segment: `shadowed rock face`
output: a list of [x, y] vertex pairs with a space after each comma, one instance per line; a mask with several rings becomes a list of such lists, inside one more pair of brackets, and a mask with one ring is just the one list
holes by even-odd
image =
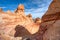
[[51, 4], [48, 9], [48, 10], [45, 14], [45, 15], [54, 14], [57, 12], [60, 12], [60, 7], [59, 3], [60, 5], [60, 0], [53, 0]]
[[14, 36], [16, 37], [20, 37], [31, 36], [31, 35], [28, 30], [23, 27], [24, 26], [18, 25], [17, 25], [15, 29], [15, 31], [16, 31]]
[[59, 24], [60, 20], [57, 20], [59, 21], [55, 21], [57, 22], [55, 23], [47, 30], [43, 36], [43, 40], [60, 40], [60, 22]]
[[0, 9], [0, 13], [4, 12], [3, 11], [1, 7]]
[[2, 10], [2, 8], [0, 8], [0, 13]]
[[42, 18], [43, 21], [41, 22], [46, 22], [54, 20], [60, 20], [60, 12], [57, 12], [52, 14], [46, 15], [45, 14]]
[[60, 5], [60, 0], [53, 0], [53, 1], [50, 5], [47, 12], [46, 12], [44, 16], [43, 14], [42, 20], [41, 27], [45, 28], [46, 26], [46, 30], [47, 29], [43, 35], [43, 40], [60, 40], [60, 7], [59, 3]]

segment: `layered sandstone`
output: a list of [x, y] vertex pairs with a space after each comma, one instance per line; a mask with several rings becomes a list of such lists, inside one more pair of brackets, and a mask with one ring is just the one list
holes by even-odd
[[41, 23], [41, 19], [39, 18], [35, 18], [35, 23], [40, 24]]
[[[3, 12], [0, 10], [1, 11], [0, 16], [0, 30], [2, 30], [3, 34], [3, 36], [1, 33], [0, 37], [1, 35], [3, 39], [7, 38], [5, 39], [8, 40], [10, 39], [11, 40], [11, 37], [14, 37], [15, 33], [16, 35], [16, 37], [23, 37], [24, 36], [25, 37], [30, 37], [30, 35], [32, 35], [38, 32], [40, 25], [41, 24], [34, 23], [33, 19], [32, 21], [32, 16], [31, 18], [26, 16], [24, 12], [24, 5], [19, 5], [15, 12], [13, 14], [12, 12], [8, 10], [7, 12]], [[19, 25], [20, 25], [16, 30], [14, 29]], [[16, 31], [17, 29], [18, 31]], [[20, 36], [18, 36], [19, 34]], [[17, 33], [18, 32], [18, 35]], [[21, 32], [21, 33], [20, 34], [20, 32]], [[7, 37], [5, 37], [5, 36], [6, 36]], [[21, 35], [22, 35], [22, 36], [21, 36]]]
[[[46, 12], [42, 18], [44, 21], [47, 20], [53, 20], [57, 18], [57, 16], [60, 16], [60, 7], [59, 3], [60, 5], [60, 0], [53, 0], [53, 1], [49, 7], [47, 12]], [[45, 18], [45, 16], [46, 16], [46, 17]]]
[[32, 19], [32, 15], [30, 14], [28, 14], [27, 16], [32, 22], [33, 20]]
[[45, 31], [43, 35], [43, 40], [60, 40], [60, 0], [53, 0], [49, 7], [47, 12], [43, 15], [42, 19], [41, 28], [42, 26], [44, 30], [45, 28]]

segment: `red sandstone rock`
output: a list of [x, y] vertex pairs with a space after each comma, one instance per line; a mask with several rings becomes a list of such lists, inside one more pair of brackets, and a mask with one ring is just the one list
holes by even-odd
[[43, 35], [43, 40], [60, 40], [60, 0], [53, 0], [53, 1], [50, 5], [47, 12], [45, 14], [42, 18], [41, 28], [42, 26], [44, 30], [45, 26], [47, 30], [45, 30], [45, 33]]

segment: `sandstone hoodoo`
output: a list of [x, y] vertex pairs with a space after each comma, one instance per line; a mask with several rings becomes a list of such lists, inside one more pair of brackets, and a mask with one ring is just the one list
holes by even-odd
[[11, 14], [13, 13], [9, 10], [5, 13]]
[[19, 12], [17, 13], [21, 12], [19, 13], [24, 12], [24, 5], [20, 4], [15, 12]]
[[[3, 35], [4, 36], [0, 35], [3, 39], [4, 39], [8, 40], [9, 39], [11, 40], [12, 36], [14, 40], [15, 37], [23, 37], [25, 38], [30, 37], [34, 38], [34, 37], [30, 35], [34, 35], [35, 33], [39, 34], [37, 32], [39, 31], [40, 25], [41, 24], [34, 23], [33, 19], [32, 18], [30, 14], [29, 17], [26, 16], [24, 12], [24, 5], [19, 5], [15, 12], [12, 13], [12, 12], [8, 10], [7, 12], [1, 13], [0, 14], [1, 18], [0, 19], [2, 19], [2, 21], [0, 20], [1, 21], [0, 24], [0, 32], [2, 29]], [[18, 27], [17, 29], [17, 25], [21, 25]], [[16, 35], [14, 38], [15, 33]], [[2, 11], [1, 8], [0, 11]], [[20, 33], [23, 32], [25, 33]], [[16, 30], [15, 31], [15, 29], [16, 29]], [[24, 31], [24, 29], [25, 29], [25, 30]], [[19, 31], [16, 31], [17, 30]], [[20, 35], [21, 36], [19, 36], [19, 35]], [[5, 36], [7, 37], [4, 37]], [[36, 38], [35, 37], [35, 39], [36, 39]], [[8, 38], [8, 39], [7, 39], [7, 38]]]
[[0, 12], [2, 12], [2, 8], [0, 8]]
[[27, 17], [32, 18], [32, 15], [30, 14], [28, 14]]
[[60, 40], [60, 7], [59, 3], [60, 5], [60, 0], [53, 0], [49, 7], [47, 12], [44, 14], [42, 18], [42, 22], [41, 27], [45, 27], [44, 28], [46, 27], [46, 30], [43, 36], [43, 40]]
[[32, 15], [30, 14], [28, 14], [27, 16], [32, 22], [33, 20], [32, 19]]
[[39, 17], [35, 19], [35, 23], [41, 24], [39, 23], [41, 23], [41, 19]]
[[1, 9], [0, 7], [0, 13], [4, 12], [3, 11], [2, 7]]

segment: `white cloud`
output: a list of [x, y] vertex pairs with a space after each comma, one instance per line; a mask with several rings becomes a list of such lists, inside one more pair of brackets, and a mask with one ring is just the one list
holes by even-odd
[[42, 0], [33, 0], [32, 3], [36, 4], [40, 4]]
[[[40, 2], [43, 1], [43, 0], [42, 0], [33, 0], [32, 2], [33, 4], [37, 4], [38, 6], [38, 8], [34, 9], [36, 8], [26, 9], [25, 10], [26, 15], [27, 14], [31, 13], [33, 17], [33, 18], [40, 17], [41, 18], [47, 10], [49, 6], [49, 4], [50, 4], [52, 0], [45, 0], [44, 1], [44, 3]], [[42, 3], [42, 4], [41, 5], [41, 3]]]
[[7, 8], [5, 7], [0, 7], [1, 8]]
[[33, 18], [41, 17], [39, 18], [41, 18], [44, 13], [45, 12], [39, 13], [41, 12], [37, 13], [26, 12], [25, 11], [26, 15], [31, 14]]
[[35, 8], [27, 9], [26, 9], [25, 13], [28, 14], [32, 14], [33, 18], [40, 17], [41, 18], [47, 10], [48, 9], [48, 5], [47, 7], [39, 8], [33, 9]]

